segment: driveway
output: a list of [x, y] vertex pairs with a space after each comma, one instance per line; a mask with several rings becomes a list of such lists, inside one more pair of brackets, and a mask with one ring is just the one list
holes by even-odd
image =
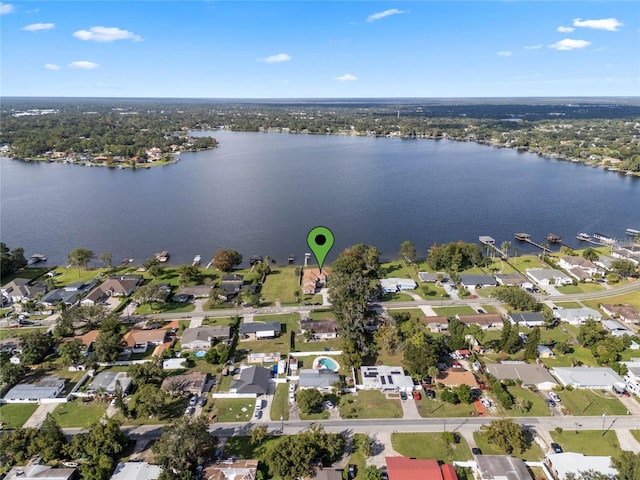
[[24, 424], [22, 428], [39, 428], [45, 420], [47, 413], [52, 413], [54, 409], [58, 406], [58, 403], [46, 403], [44, 404], [39, 404], [38, 408], [34, 412]]
[[425, 400], [421, 400], [415, 401], [412, 397], [410, 393], [407, 400], [400, 400], [403, 412], [403, 419], [420, 419], [422, 418], [418, 412], [418, 408], [417, 407], [416, 402], [420, 401], [420, 402]]

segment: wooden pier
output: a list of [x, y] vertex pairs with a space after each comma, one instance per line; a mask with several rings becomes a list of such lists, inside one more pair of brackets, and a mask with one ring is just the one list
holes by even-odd
[[542, 245], [535, 242], [531, 240], [530, 235], [526, 233], [515, 233], [514, 236], [517, 240], [523, 242], [528, 243], [548, 253], [551, 253], [551, 250], [547, 248]]
[[30, 259], [27, 262], [27, 266], [30, 266], [38, 263], [47, 261], [47, 259], [45, 255], [36, 253], [36, 254], [31, 255]]
[[502, 259], [506, 259], [507, 257], [500, 249], [495, 246], [495, 239], [489, 236], [480, 236], [479, 239], [480, 243], [481, 243], [491, 249], [495, 250]]
[[590, 235], [586, 234], [587, 233], [580, 232], [576, 237], [579, 241], [589, 243], [598, 246], [604, 246], [604, 244], [600, 242], [593, 239]]

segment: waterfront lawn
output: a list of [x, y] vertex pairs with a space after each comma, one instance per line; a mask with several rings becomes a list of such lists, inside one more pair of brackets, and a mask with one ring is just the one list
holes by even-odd
[[58, 267], [54, 270], [58, 273], [53, 278], [55, 286], [59, 288], [72, 283], [94, 281], [99, 275], [109, 275], [109, 270], [105, 268], [92, 268], [88, 269], [80, 268], [79, 270], [75, 267]]
[[382, 263], [379, 270], [381, 278], [410, 278], [417, 282], [418, 280], [415, 267], [411, 266], [407, 266], [404, 262], [400, 261]]
[[270, 417], [273, 421], [277, 421], [281, 418], [284, 420], [289, 420], [288, 390], [288, 384], [277, 384], [275, 394], [271, 404]]
[[237, 422], [250, 421], [252, 420], [256, 401], [252, 398], [216, 398], [214, 402], [213, 414], [217, 416], [217, 422]]
[[57, 423], [61, 428], [84, 427], [88, 427], [100, 420], [106, 411], [108, 404], [104, 402], [95, 401], [87, 402], [86, 403], [79, 399], [58, 405], [54, 410], [52, 414]]
[[140, 306], [135, 310], [135, 314], [139, 315], [163, 313], [185, 313], [195, 311], [195, 304], [190, 302], [186, 303], [174, 302], [165, 302], [163, 303], [145, 304]]
[[[261, 290], [261, 296], [264, 300], [263, 305], [267, 306], [272, 305], [279, 301], [282, 304], [294, 304], [299, 303], [298, 298], [302, 298], [302, 292], [300, 288], [300, 277], [294, 274], [295, 267], [278, 267], [273, 270], [266, 278]], [[296, 297], [295, 292], [300, 292], [300, 297]]]
[[567, 429], [559, 433], [554, 430], [550, 430], [551, 437], [556, 442], [566, 451], [581, 453], [585, 455], [612, 456], [620, 454], [621, 452], [617, 436], [614, 430], [608, 430], [603, 434], [603, 430], [580, 430], [576, 431]]
[[[477, 431], [472, 434], [477, 447], [481, 449], [484, 455], [505, 455], [505, 452], [499, 449], [493, 445], [487, 442], [484, 436], [480, 431]], [[540, 461], [544, 456], [543, 452], [536, 442], [533, 439], [529, 448], [523, 452], [515, 451], [511, 453], [512, 456], [526, 460], [533, 461]]]
[[477, 413], [475, 406], [472, 404], [464, 404], [462, 403], [455, 405], [451, 403], [444, 402], [439, 399], [440, 391], [435, 389], [437, 398], [434, 400], [429, 399], [426, 395], [422, 395], [423, 399], [416, 402], [419, 414], [423, 417], [427, 418], [432, 417], [440, 418], [447, 417], [466, 417], [475, 416]]
[[603, 414], [612, 415], [624, 415], [627, 411], [626, 407], [620, 402], [612, 392], [603, 390], [587, 390], [582, 389], [578, 390], [564, 390], [558, 393], [561, 399], [560, 406], [569, 410], [570, 413], [575, 416], [602, 416]]
[[533, 255], [524, 255], [522, 256], [509, 258], [508, 262], [517, 270], [523, 274], [525, 274], [526, 269], [531, 268], [548, 268], [547, 264], [543, 264], [537, 256]]
[[406, 457], [422, 459], [434, 459], [449, 463], [456, 461], [464, 461], [472, 459], [472, 455], [469, 447], [465, 439], [461, 435], [456, 434], [458, 442], [452, 445], [446, 444], [442, 439], [442, 432], [436, 433], [392, 433], [391, 438], [392, 446], [395, 451]]
[[29, 403], [27, 404], [4, 404], [0, 405], [0, 424], [4, 428], [21, 428], [23, 425], [35, 411], [38, 407], [38, 405], [34, 403]]
[[570, 285], [558, 287], [556, 288], [560, 293], [567, 294], [585, 293], [601, 291], [605, 289], [600, 283], [596, 282], [587, 282], [585, 283], [579, 283], [576, 285]]
[[403, 414], [402, 408], [399, 399], [388, 399], [378, 391], [359, 390], [357, 395], [346, 394], [341, 396], [339, 406], [341, 418], [355, 418], [359, 419], [382, 418], [402, 418]]
[[524, 412], [514, 409], [506, 411], [497, 403], [496, 405], [502, 416], [506, 416], [508, 415], [522, 417], [537, 417], [550, 416], [551, 412], [542, 397], [526, 388], [515, 386], [510, 386], [506, 388], [513, 397], [516, 402], [518, 398], [522, 398], [532, 402], [532, 407], [528, 412]]
[[444, 316], [448, 318], [454, 317], [458, 314], [463, 315], [473, 314], [478, 313], [474, 309], [469, 306], [457, 306], [453, 307], [434, 307], [433, 309], [436, 314], [440, 316]]

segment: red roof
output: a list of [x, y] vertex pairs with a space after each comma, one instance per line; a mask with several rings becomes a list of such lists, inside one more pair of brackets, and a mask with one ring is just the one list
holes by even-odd
[[442, 474], [440, 467], [437, 460], [429, 459], [416, 459], [405, 457], [386, 457], [386, 461], [388, 470], [389, 480], [444, 480]]
[[441, 467], [442, 472], [444, 480], [458, 480], [457, 474], [456, 474], [454, 466], [450, 464], [443, 464]]

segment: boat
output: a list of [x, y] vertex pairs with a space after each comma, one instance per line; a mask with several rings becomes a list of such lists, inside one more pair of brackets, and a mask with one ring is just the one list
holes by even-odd
[[124, 266], [129, 265], [127, 264], [133, 263], [134, 259], [130, 258], [125, 258], [121, 261], [121, 265]]
[[590, 235], [586, 234], [587, 233], [580, 232], [576, 237], [578, 240], [583, 241], [590, 241], [591, 239]]
[[192, 265], [195, 266], [199, 265], [201, 261], [201, 254], [200, 256], [199, 254], [194, 257]]
[[628, 227], [625, 231], [625, 234], [628, 235], [632, 236], [636, 236], [640, 235], [640, 230], [629, 228]]
[[526, 233], [515, 233], [514, 236], [516, 240], [523, 241], [527, 241], [530, 239], [530, 235]]
[[607, 244], [611, 244], [615, 243], [615, 239], [612, 238], [606, 235], [598, 233], [594, 233], [592, 237], [603, 243]]
[[550, 233], [546, 235], [546, 240], [550, 242], [551, 243], [560, 243], [562, 242], [562, 238], [558, 235], [553, 233]]
[[170, 255], [169, 251], [163, 251], [155, 254], [155, 258], [160, 262], [163, 263], [167, 262], [170, 256]]

